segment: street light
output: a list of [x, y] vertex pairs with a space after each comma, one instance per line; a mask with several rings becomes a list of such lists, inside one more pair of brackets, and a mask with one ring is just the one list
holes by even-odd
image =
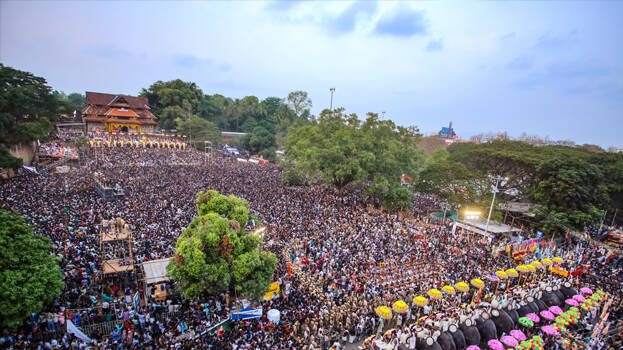
[[480, 218], [481, 212], [477, 211], [466, 211], [465, 214], [465, 219], [468, 220], [476, 220]]
[[333, 103], [333, 96], [336, 89], [335, 88], [331, 88], [329, 89], [331, 94], [330, 110], [333, 111], [332, 105]]

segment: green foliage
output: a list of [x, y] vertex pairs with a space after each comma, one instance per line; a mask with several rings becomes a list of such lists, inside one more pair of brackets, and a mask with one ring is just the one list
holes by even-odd
[[472, 202], [480, 192], [479, 184], [476, 180], [475, 174], [467, 169], [464, 164], [451, 161], [449, 152], [443, 148], [437, 148], [426, 160], [423, 167], [419, 173], [414, 185], [416, 191], [429, 194], [433, 194], [453, 204], [460, 204]]
[[81, 137], [76, 138], [73, 142], [75, 146], [79, 149], [84, 149], [89, 142], [89, 138], [85, 136], [81, 136]]
[[318, 119], [289, 133], [286, 142], [286, 154], [288, 161], [296, 163], [298, 168], [311, 178], [318, 178], [340, 190], [350, 184], [361, 187], [367, 193], [390, 202], [394, 198], [401, 198], [394, 189], [400, 186], [401, 175], [406, 174], [413, 177], [422, 159], [422, 152], [416, 149], [416, 141], [420, 136], [396, 125], [391, 120], [378, 120], [378, 115], [370, 113], [364, 122], [360, 121], [355, 114], [345, 114], [342, 108], [332, 111], [324, 110]]
[[0, 64], [0, 140], [7, 144], [22, 143], [39, 139], [45, 139], [52, 128], [52, 123], [58, 119], [60, 113], [67, 113], [71, 109], [63, 100], [60, 94], [52, 91], [44, 78], [37, 77], [30, 73], [17, 70]]
[[164, 129], [172, 129], [176, 127], [176, 119], [179, 118], [183, 120], [189, 119], [198, 113], [200, 103], [204, 96], [202, 91], [195, 83], [189, 82], [185, 82], [179, 79], [168, 81], [169, 82], [158, 81], [153, 84], [147, 89], [142, 89], [140, 96], [148, 98], [149, 104], [154, 114], [159, 117], [159, 126]]
[[22, 159], [14, 157], [10, 154], [9, 150], [4, 147], [0, 147], [0, 168], [7, 168], [18, 169], [22, 167], [23, 163]]
[[411, 198], [412, 200], [413, 193], [409, 189], [402, 187], [396, 187], [390, 189], [387, 195], [382, 198], [381, 203], [385, 209], [392, 211], [402, 210], [411, 207], [412, 203]]
[[179, 118], [176, 119], [176, 127], [178, 132], [189, 136], [194, 147], [201, 150], [204, 150], [204, 141], [211, 141], [214, 146], [217, 145], [220, 139], [220, 132], [217, 125], [212, 122], [206, 120], [195, 116], [193, 116], [186, 120]]
[[301, 173], [301, 171], [291, 164], [287, 164], [282, 172], [282, 181], [285, 185], [292, 186], [299, 186], [304, 183], [304, 179]]
[[312, 106], [312, 102], [309, 98], [307, 92], [301, 91], [294, 91], [289, 94], [287, 98], [288, 102], [290, 106], [294, 112], [295, 116], [300, 118], [301, 117], [308, 118], [310, 113], [309, 114], [309, 110]]
[[86, 106], [86, 96], [82, 94], [78, 93], [72, 93], [67, 96], [67, 100], [74, 110], [80, 111], [84, 109]]
[[0, 286], [0, 316], [1, 321], [0, 326], [2, 333], [16, 330], [28, 316], [35, 312], [39, 312], [45, 304], [49, 303], [60, 294], [63, 287], [62, 275], [56, 256], [50, 254], [52, 244], [49, 238], [34, 233], [33, 228], [27, 225], [19, 215], [0, 209]]
[[180, 236], [177, 240], [175, 258], [167, 267], [169, 274], [177, 283], [187, 298], [196, 299], [204, 293], [210, 294], [235, 291], [254, 297], [259, 297], [267, 291], [277, 264], [274, 254], [260, 250], [261, 238], [254, 234], [245, 232], [245, 227], [250, 218], [246, 201], [233, 196], [224, 196], [215, 191], [198, 192], [196, 199], [198, 214]]

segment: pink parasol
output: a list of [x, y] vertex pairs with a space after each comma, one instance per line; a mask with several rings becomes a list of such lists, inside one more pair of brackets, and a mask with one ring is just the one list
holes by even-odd
[[540, 318], [535, 314], [533, 313], [529, 313], [524, 317], [526, 317], [532, 321], [536, 323], [540, 322]]
[[574, 295], [573, 298], [575, 300], [579, 303], [583, 303], [586, 300], [582, 295], [578, 294], [579, 295]]
[[593, 294], [593, 293], [592, 289], [591, 289], [587, 287], [583, 287], [585, 288], [581, 288], [580, 291], [585, 294]]
[[512, 336], [505, 336], [501, 338], [502, 343], [503, 343], [508, 346], [513, 347], [518, 346], [519, 344], [517, 340]]
[[575, 307], [579, 306], [579, 304], [576, 300], [572, 299], [567, 299], [566, 298], [565, 303], [571, 306], [577, 306]]
[[557, 335], [558, 333], [558, 332], [554, 327], [547, 325], [549, 326], [545, 326], [541, 327], [541, 330], [545, 333], [549, 335]]
[[522, 331], [518, 330], [511, 330], [510, 332], [511, 336], [518, 340], [519, 341], [525, 341], [527, 338], [525, 334]]
[[553, 320], [555, 319], [555, 315], [551, 312], [547, 310], [544, 310], [540, 312], [540, 316], [547, 320]]
[[549, 308], [549, 311], [555, 315], [559, 315], [563, 313], [563, 312], [561, 308], [557, 306], [553, 306]]
[[492, 339], [487, 342], [487, 344], [491, 350], [504, 350], [504, 345], [499, 341], [495, 339]]
[[470, 345], [466, 350], [481, 350], [478, 346], [474, 345]]

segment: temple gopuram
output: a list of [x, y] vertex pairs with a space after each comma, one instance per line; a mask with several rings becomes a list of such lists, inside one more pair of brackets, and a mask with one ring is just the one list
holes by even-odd
[[87, 131], [102, 131], [114, 133], [142, 133], [153, 132], [154, 128], [157, 124], [156, 118], [150, 111], [147, 98], [140, 97], [92, 92], [86, 91], [86, 98], [87, 107], [82, 111], [83, 119], [87, 126]]

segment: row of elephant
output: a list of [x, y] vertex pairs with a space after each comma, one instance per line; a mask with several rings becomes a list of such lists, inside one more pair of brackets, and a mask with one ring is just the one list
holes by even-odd
[[566, 309], [565, 300], [579, 293], [567, 285], [555, 290], [549, 289], [539, 293], [538, 298], [529, 297], [519, 305], [509, 305], [490, 308], [486, 310], [480, 309], [475, 312], [471, 318], [461, 319], [459, 325], [453, 324], [442, 328], [448, 328], [436, 331], [430, 336], [418, 337], [416, 345], [418, 350], [463, 350], [472, 345], [476, 345], [483, 349], [488, 349], [487, 342], [492, 339], [500, 339], [503, 334], [508, 335], [511, 330], [519, 328], [518, 319], [530, 313], [538, 314], [552, 306], [557, 306]]

